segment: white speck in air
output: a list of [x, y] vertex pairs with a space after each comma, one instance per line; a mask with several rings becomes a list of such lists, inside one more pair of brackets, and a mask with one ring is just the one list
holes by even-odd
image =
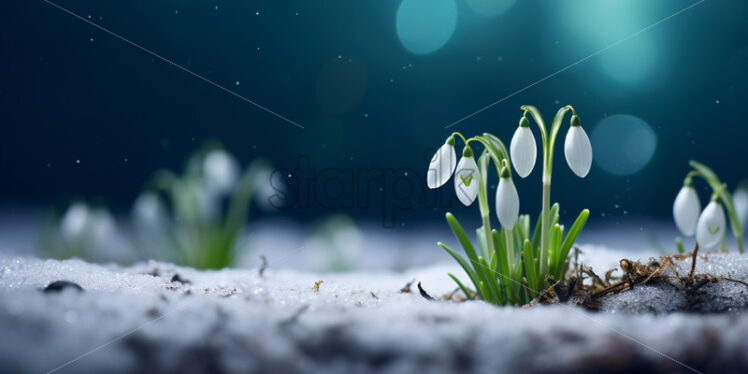
[[80, 159], [77, 159], [76, 162], [76, 164], [80, 164]]
[[239, 86], [240, 85], [240, 81], [236, 81], [235, 84], [237, 86]]
[[260, 13], [258, 10], [256, 13], [256, 16], [259, 16], [260, 14]]
[[364, 116], [366, 118], [368, 118], [368, 113], [365, 113]]
[[721, 102], [718, 100], [715, 101], [717, 105], [718, 104]]

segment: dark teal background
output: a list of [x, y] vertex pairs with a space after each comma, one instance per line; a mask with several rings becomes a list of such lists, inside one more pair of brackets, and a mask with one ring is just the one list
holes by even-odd
[[[58, 1], [62, 6], [91, 20], [305, 126], [300, 130], [39, 0], [0, 2], [0, 203], [43, 206], [76, 196], [103, 199], [124, 210], [151, 174], [158, 167], [180, 168], [186, 157], [208, 139], [218, 139], [243, 162], [263, 156], [282, 168], [295, 168], [299, 155], [307, 155], [313, 168], [407, 168], [423, 174], [433, 151], [453, 129], [468, 135], [489, 131], [509, 142], [524, 104], [537, 105], [549, 120], [560, 105], [574, 104], [588, 133], [608, 114], [630, 114], [645, 120], [657, 135], [657, 147], [649, 164], [631, 176], [615, 176], [595, 165], [586, 180], [575, 178], [563, 161], [563, 131], [557, 149], [552, 197], [571, 213], [589, 206], [596, 221], [618, 220], [625, 216], [669, 217], [673, 199], [692, 158], [710, 164], [731, 187], [748, 175], [746, 142], [748, 110], [748, 2], [708, 0], [640, 34], [657, 42], [657, 63], [644, 81], [625, 85], [608, 78], [600, 67], [600, 57], [626, 44], [615, 47], [502, 102], [448, 130], [444, 126], [696, 2], [679, 0], [630, 2], [636, 19], [613, 32], [608, 43], [594, 43], [570, 29], [565, 6], [581, 21], [601, 14], [586, 13], [585, 1], [519, 1], [507, 13], [493, 17], [480, 17], [458, 0], [457, 26], [451, 39], [437, 52], [416, 56], [400, 44], [394, 22], [400, 1]], [[537, 168], [527, 180], [516, 180], [524, 212], [540, 209], [540, 176]], [[401, 222], [441, 219], [443, 211], [415, 204], [396, 219]], [[327, 208], [314, 204], [280, 213], [302, 219], [326, 213]], [[357, 217], [377, 219], [384, 213], [374, 204], [368, 208], [342, 210]], [[456, 203], [449, 184], [442, 192]]]

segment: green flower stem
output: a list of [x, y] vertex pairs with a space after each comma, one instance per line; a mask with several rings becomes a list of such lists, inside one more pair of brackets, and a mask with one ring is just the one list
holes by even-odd
[[551, 229], [550, 214], [550, 204], [551, 180], [555, 142], [565, 114], [570, 110], [575, 113], [574, 108], [568, 105], [560, 109], [552, 121], [550, 135], [547, 132], [547, 128], [540, 112], [533, 106], [526, 105], [520, 108], [526, 112], [529, 112], [538, 126], [540, 130], [543, 149], [543, 173], [542, 180], [543, 186], [541, 220], [541, 236], [538, 278], [541, 282], [548, 273], [549, 238]]
[[488, 205], [487, 186], [487, 181], [488, 157], [490, 157], [487, 151], [484, 151], [479, 160], [481, 166], [481, 170], [487, 172], [482, 172], [480, 176], [481, 180], [480, 181], [478, 194], [479, 208], [486, 240], [486, 245], [490, 254], [494, 249], [494, 244], [491, 231], [490, 216], [490, 210]]
[[465, 145], [468, 145], [468, 142], [464, 136], [459, 132], [454, 131], [450, 136], [451, 137], [456, 136], [460, 137]]

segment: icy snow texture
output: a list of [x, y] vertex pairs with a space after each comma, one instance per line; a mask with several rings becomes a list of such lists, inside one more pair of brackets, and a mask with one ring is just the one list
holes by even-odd
[[[563, 372], [611, 370], [689, 372], [665, 355], [701, 371], [744, 372], [748, 365], [748, 315], [743, 312], [706, 315], [678, 313], [669, 314], [629, 313], [642, 311], [637, 301], [659, 299], [667, 306], [681, 301], [668, 298], [668, 288], [639, 287], [604, 304], [605, 312], [595, 313], [564, 305], [531, 308], [497, 307], [480, 302], [428, 302], [419, 295], [414, 283], [410, 294], [398, 292], [409, 281], [416, 278], [434, 297], [453, 291], [454, 285], [445, 272], [461, 274], [453, 264], [412, 269], [401, 272], [318, 274], [268, 268], [262, 278], [256, 269], [203, 272], [152, 261], [127, 267], [93, 265], [78, 260], [56, 261], [0, 254], [0, 367], [4, 373], [46, 372], [95, 350], [56, 372], [133, 372], [138, 371], [193, 372], [322, 372], [326, 373], [375, 372], [405, 373], [422, 372]], [[713, 253], [698, 263], [696, 271], [748, 280], [748, 255]], [[581, 257], [601, 273], [616, 264], [622, 253], [599, 247], [583, 246]], [[56, 279], [78, 282], [86, 291], [67, 290], [59, 293], [43, 293], [39, 290]], [[745, 301], [747, 289], [725, 284], [724, 295]], [[690, 259], [677, 262], [681, 275], [690, 270]], [[174, 274], [191, 283], [170, 282]], [[323, 280], [318, 292], [313, 291], [314, 282]]]

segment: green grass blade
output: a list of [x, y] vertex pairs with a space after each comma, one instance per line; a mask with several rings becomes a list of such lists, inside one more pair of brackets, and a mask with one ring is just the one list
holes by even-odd
[[492, 294], [495, 300], [499, 302], [502, 300], [501, 293], [497, 279], [497, 278], [483, 257], [479, 257], [478, 260], [480, 265], [487, 274], [486, 278], [489, 290]]
[[550, 213], [551, 221], [550, 219], [551, 227], [559, 222], [559, 213], [560, 207], [558, 203], [554, 203], [551, 208]]
[[537, 295], [538, 280], [537, 279], [537, 271], [533, 254], [532, 244], [529, 240], [525, 240], [523, 244], [524, 272], [530, 288], [532, 298], [536, 297]]
[[540, 245], [541, 233], [542, 221], [541, 223], [542, 216], [543, 215], [539, 214], [534, 229], [533, 238], [532, 236], [533, 251], [537, 251]]
[[676, 243], [677, 249], [679, 253], [685, 253], [684, 248], [682, 240], [680, 237], [677, 237], [676, 239]]
[[481, 297], [484, 301], [495, 304], [500, 305], [500, 302], [492, 297], [486, 286], [485, 282], [481, 281], [478, 286], [478, 288], [480, 291]]
[[506, 257], [506, 244], [504, 235], [505, 235], [503, 228], [500, 232], [493, 230], [492, 235], [494, 239], [495, 250], [498, 260], [498, 264], [495, 275], [499, 278], [499, 281], [504, 291], [504, 295], [511, 295], [511, 287], [509, 284], [509, 268], [508, 261]]
[[454, 251], [441, 242], [436, 243], [441, 247], [454, 258], [463, 269], [473, 283], [479, 293], [480, 291], [478, 285], [481, 280], [476, 274], [471, 265], [467, 261]]
[[520, 235], [520, 239], [521, 239], [520, 243], [524, 243], [525, 239], [529, 239], [530, 227], [530, 219], [529, 215], [525, 214], [519, 216], [518, 225], [518, 232]]
[[481, 255], [485, 258], [489, 259], [489, 260], [493, 257], [491, 251], [487, 248], [487, 244], [484, 227], [481, 227], [476, 230], [476, 235]]
[[559, 254], [558, 261], [561, 265], [556, 270], [556, 274], [554, 274], [557, 280], [560, 280], [561, 274], [559, 273], [563, 270], [563, 266], [570, 250], [584, 226], [589, 216], [589, 209], [584, 209], [579, 215], [570, 229], [565, 239], [563, 240]]
[[[555, 262], [558, 257], [560, 248], [561, 240], [561, 228], [559, 224], [554, 224], [551, 229], [549, 240], [549, 257], [550, 265], [549, 269], [553, 267]], [[550, 274], [553, 274], [552, 270]]]
[[446, 216], [447, 221], [451, 228], [454, 234], [462, 246], [470, 262], [476, 270], [476, 274], [480, 277], [481, 280], [485, 280], [486, 277], [482, 269], [479, 268], [478, 257], [470, 240], [467, 236], [464, 230], [455, 217], [451, 213], [447, 213]]
[[465, 295], [468, 300], [472, 299], [471, 293], [469, 291], [459, 280], [459, 279], [454, 276], [453, 274], [449, 273], [447, 273], [449, 277], [453, 279]]

